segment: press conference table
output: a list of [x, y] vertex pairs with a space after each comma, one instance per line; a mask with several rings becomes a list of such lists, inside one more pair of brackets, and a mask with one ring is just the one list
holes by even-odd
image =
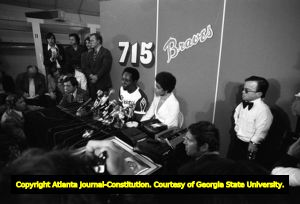
[[[76, 149], [85, 146], [89, 140], [100, 140], [115, 136], [119, 138], [130, 146], [135, 147], [135, 151], [147, 156], [157, 163], [162, 163], [166, 160], [166, 156], [171, 150], [167, 144], [163, 144], [152, 139], [150, 135], [143, 130], [143, 128], [127, 128], [125, 127], [121, 129], [116, 128], [112, 125], [104, 125], [100, 122], [93, 120], [92, 116], [80, 117], [76, 116], [76, 111], [80, 104], [72, 104], [71, 108], [67, 109], [63, 108], [57, 106], [27, 113], [25, 116], [25, 131], [28, 141], [30, 147], [37, 147], [49, 150], [55, 147], [62, 148], [66, 148]], [[83, 135], [87, 130], [94, 130], [91, 138], [83, 138]], [[145, 137], [144, 141], [136, 143], [136, 138]]]

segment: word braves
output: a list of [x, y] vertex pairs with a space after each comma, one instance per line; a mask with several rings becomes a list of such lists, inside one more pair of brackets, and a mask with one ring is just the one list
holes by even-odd
[[183, 42], [179, 42], [177, 45], [177, 41], [176, 38], [170, 37], [163, 47], [163, 50], [167, 52], [168, 60], [167, 58], [167, 63], [168, 63], [178, 55], [178, 53], [192, 47], [200, 42], [201, 43], [205, 42], [208, 38], [212, 38], [213, 34], [213, 33], [210, 23], [207, 27], [201, 30], [200, 33], [195, 34], [190, 38], [187, 39]]

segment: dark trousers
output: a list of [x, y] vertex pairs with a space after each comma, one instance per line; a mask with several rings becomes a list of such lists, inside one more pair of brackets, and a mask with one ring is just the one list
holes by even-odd
[[235, 135], [234, 136], [232, 139], [231, 143], [229, 147], [228, 154], [228, 158], [236, 161], [241, 160], [248, 160], [248, 147], [249, 143], [241, 140]]

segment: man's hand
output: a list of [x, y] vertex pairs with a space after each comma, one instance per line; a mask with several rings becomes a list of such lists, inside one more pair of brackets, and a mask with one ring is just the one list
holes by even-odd
[[300, 136], [297, 141], [292, 144], [289, 148], [287, 152], [287, 154], [296, 158], [299, 160], [300, 158]]
[[50, 98], [54, 100], [55, 98], [56, 100], [56, 94], [54, 92], [50, 92], [49, 94]]
[[98, 79], [98, 76], [96, 75], [90, 74], [89, 76], [91, 83], [96, 83]]
[[123, 156], [122, 158], [123, 152], [116, 147], [111, 141], [107, 140], [91, 140], [87, 143], [86, 148], [86, 154], [96, 156], [98, 156], [105, 151], [106, 151], [108, 156], [107, 157], [106, 163], [107, 169], [108, 172], [113, 175], [130, 174], [130, 170], [128, 166], [124, 164], [126, 163]]
[[23, 95], [24, 98], [28, 98], [29, 97], [29, 93], [24, 92]]
[[253, 143], [249, 142], [248, 148], [248, 152], [256, 153], [258, 150], [258, 145]]

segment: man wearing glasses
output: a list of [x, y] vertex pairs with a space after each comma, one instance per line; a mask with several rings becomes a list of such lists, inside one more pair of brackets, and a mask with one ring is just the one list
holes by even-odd
[[261, 77], [255, 76], [251, 76], [245, 80], [244, 87], [242, 93], [242, 97], [243, 101], [236, 107], [234, 115], [234, 120], [235, 126], [234, 128], [236, 136], [234, 136], [228, 153], [228, 157], [235, 160], [254, 160], [261, 144], [264, 141], [272, 123], [273, 117], [271, 112], [267, 104], [265, 104], [263, 100], [265, 96], [269, 86], [269, 84], [267, 80]]

